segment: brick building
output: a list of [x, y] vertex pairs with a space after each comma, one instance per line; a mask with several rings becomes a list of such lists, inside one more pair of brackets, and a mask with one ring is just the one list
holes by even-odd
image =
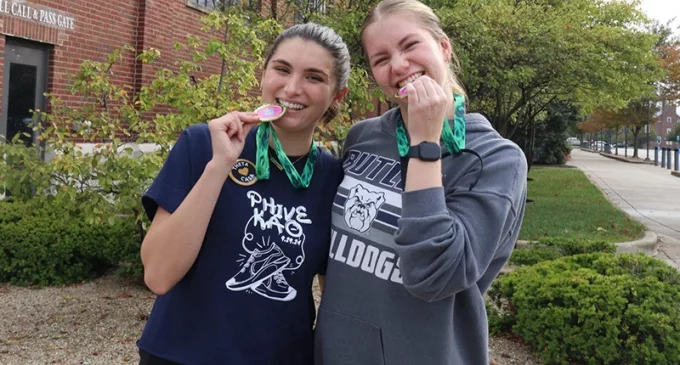
[[677, 107], [674, 103], [670, 103], [664, 102], [661, 112], [657, 121], [654, 126], [656, 135], [661, 137], [661, 142], [660, 146], [665, 147], [670, 147], [674, 145], [674, 141], [667, 141], [667, 136], [673, 133], [675, 129], [680, 123], [680, 116], [677, 112]]
[[[107, 1], [77, 0], [0, 0], [0, 78], [2, 101], [1, 105], [0, 134], [10, 138], [25, 129], [31, 117], [29, 109], [46, 109], [43, 92], [51, 92], [67, 103], [75, 103], [78, 99], [67, 92], [67, 76], [76, 72], [84, 60], [104, 61], [108, 54], [124, 45], [130, 45], [138, 52], [152, 47], [160, 50], [163, 55], [161, 63], [146, 65], [136, 60], [131, 53], [114, 67], [114, 82], [138, 88], [152, 79], [156, 67], [163, 66], [170, 67], [176, 60], [189, 57], [173, 48], [174, 42], [184, 42], [189, 34], [207, 37], [202, 32], [200, 18], [213, 8], [224, 2], [229, 6], [236, 4], [257, 7], [263, 15], [276, 14], [277, 8], [282, 9], [285, 0], [192, 0], [111, 0]], [[203, 69], [209, 73], [219, 73], [219, 62], [216, 58], [214, 62]]]

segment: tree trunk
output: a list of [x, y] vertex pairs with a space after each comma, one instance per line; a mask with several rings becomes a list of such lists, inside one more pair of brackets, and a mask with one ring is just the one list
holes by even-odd
[[634, 127], [633, 130], [633, 145], [634, 147], [633, 158], [638, 158], [638, 142], [637, 144], [638, 139], [638, 135], [642, 128], [640, 127]]

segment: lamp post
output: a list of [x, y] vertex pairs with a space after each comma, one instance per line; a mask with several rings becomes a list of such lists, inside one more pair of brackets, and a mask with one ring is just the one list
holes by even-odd
[[649, 146], [650, 140], [649, 142], [650, 124], [651, 103], [651, 100], [648, 100], [648, 109], [647, 118], [646, 139], [646, 156], [645, 161], [650, 161], [649, 156]]

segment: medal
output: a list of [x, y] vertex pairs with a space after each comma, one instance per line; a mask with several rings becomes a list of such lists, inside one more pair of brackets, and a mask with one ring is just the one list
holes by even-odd
[[[444, 119], [441, 137], [448, 151], [453, 155], [455, 155], [465, 148], [465, 135], [466, 131], [465, 120], [465, 100], [464, 96], [455, 94], [454, 97], [455, 106], [454, 117], [454, 127], [452, 129], [447, 118]], [[408, 156], [409, 144], [407, 134], [401, 114], [399, 113], [399, 118], [397, 122], [396, 135], [398, 151], [401, 157]]]
[[404, 98], [408, 96], [406, 87], [402, 87], [397, 93], [395, 93], [394, 97], [399, 99]]
[[270, 104], [261, 106], [254, 111], [259, 117], [261, 122], [270, 122], [278, 119], [282, 117], [286, 113], [287, 109], [278, 105]]
[[[313, 174], [314, 167], [317, 157], [317, 146], [312, 142], [307, 160], [301, 175], [298, 172], [285, 153], [275, 132], [270, 123], [264, 123], [258, 126], [256, 137], [256, 176], [258, 180], [268, 180], [270, 171], [270, 162], [268, 150], [270, 138], [274, 144], [274, 150], [279, 161], [291, 184], [296, 188], [308, 188]], [[265, 105], [255, 110], [262, 122], [270, 122], [278, 119], [285, 114], [287, 108], [276, 105]]]

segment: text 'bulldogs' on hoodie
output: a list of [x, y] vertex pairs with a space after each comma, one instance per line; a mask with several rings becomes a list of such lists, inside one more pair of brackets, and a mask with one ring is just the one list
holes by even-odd
[[[501, 137], [481, 114], [466, 114], [466, 147], [480, 155], [484, 163], [482, 175], [480, 160], [473, 154], [450, 155], [442, 159], [443, 188], [433, 188], [403, 193], [401, 158], [397, 149], [395, 133], [399, 109], [392, 109], [380, 117], [366, 120], [354, 125], [347, 136], [344, 152], [344, 179], [337, 192], [333, 207], [331, 244], [324, 291], [315, 334], [315, 356], [317, 365], [416, 365], [484, 365], [488, 364], [488, 326], [483, 296], [510, 256], [520, 230], [525, 205], [527, 168], [525, 156], [515, 144]], [[477, 177], [480, 181], [470, 189]]]

